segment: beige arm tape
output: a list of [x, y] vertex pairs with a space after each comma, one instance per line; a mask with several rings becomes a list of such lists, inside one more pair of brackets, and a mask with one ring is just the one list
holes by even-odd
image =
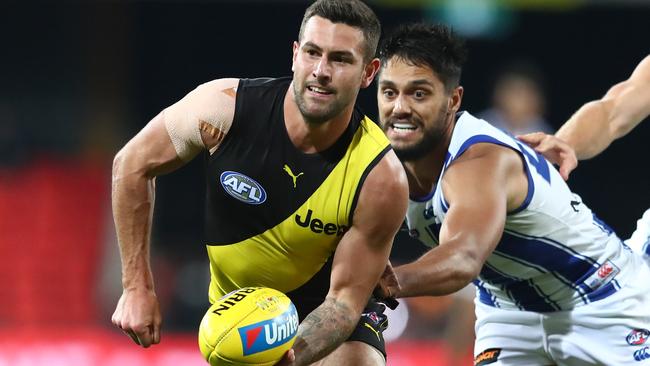
[[203, 149], [209, 149], [211, 154], [215, 151], [231, 127], [234, 115], [236, 92], [238, 79], [219, 79], [201, 85], [189, 93], [182, 99], [163, 111], [163, 117], [166, 128], [178, 156], [184, 161], [188, 161], [195, 157]]
[[192, 123], [182, 123], [178, 119], [170, 118], [168, 115], [168, 109], [163, 111], [163, 117], [166, 128], [176, 152], [180, 159], [187, 162], [193, 158], [200, 150], [203, 145], [199, 129]]

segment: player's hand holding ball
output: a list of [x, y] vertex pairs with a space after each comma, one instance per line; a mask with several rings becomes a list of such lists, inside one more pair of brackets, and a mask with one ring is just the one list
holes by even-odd
[[273, 289], [261, 287], [247, 287], [232, 292], [224, 296], [213, 304], [204, 315], [200, 325], [198, 339], [202, 355], [212, 366], [243, 365], [271, 366], [279, 362], [291, 348], [295, 340], [298, 327], [298, 315], [295, 307], [289, 298], [281, 292]]

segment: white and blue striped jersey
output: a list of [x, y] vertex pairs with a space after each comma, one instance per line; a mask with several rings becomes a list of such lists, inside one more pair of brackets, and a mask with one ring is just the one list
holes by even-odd
[[[528, 180], [528, 193], [521, 207], [507, 214], [504, 232], [495, 250], [488, 258], [474, 284], [477, 288], [478, 300], [485, 304], [496, 307], [541, 312], [566, 310], [604, 298], [616, 292], [627, 280], [635, 275], [633, 254], [607, 225], [598, 219], [587, 206], [582, 203], [580, 197], [572, 193], [559, 174], [543, 157], [508, 134], [464, 111], [457, 120], [438, 183], [430, 194], [424, 197], [411, 197], [407, 217], [407, 224], [412, 235], [431, 248], [437, 245], [440, 227], [450, 206], [445, 199], [440, 182], [448, 166], [471, 146], [478, 143], [492, 143], [510, 148], [521, 155]], [[466, 182], [466, 184], [482, 184], [479, 182]]]

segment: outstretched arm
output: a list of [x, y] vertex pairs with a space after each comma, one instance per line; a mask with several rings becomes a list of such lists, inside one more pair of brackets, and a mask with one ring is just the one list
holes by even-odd
[[588, 159], [600, 153], [615, 140], [625, 135], [630, 131], [650, 114], [650, 56], [647, 56], [636, 68], [629, 79], [613, 86], [602, 99], [590, 102], [581, 107], [560, 129], [556, 134], [557, 137], [567, 142], [575, 149], [578, 159]]
[[425, 253], [419, 260], [394, 268], [401, 287], [390, 290], [398, 297], [445, 295], [460, 290], [477, 277], [485, 261], [495, 248], [502, 235], [507, 212], [516, 208], [523, 202], [528, 188], [520, 157], [513, 151], [506, 148], [488, 144], [478, 144], [471, 147], [447, 169], [442, 181], [442, 188], [446, 199], [450, 205], [439, 234], [439, 246]]
[[408, 199], [408, 191], [406, 178], [401, 165], [391, 150], [379, 163], [368, 176], [361, 190], [352, 225], [344, 235], [336, 250], [333, 263], [329, 291], [323, 304], [310, 313], [300, 325], [294, 348], [297, 365], [308, 365], [328, 355], [349, 337], [360, 318], [361, 313], [386, 266], [394, 237], [404, 218]]
[[[147, 347], [160, 341], [161, 314], [154, 289], [154, 281], [150, 266], [150, 240], [155, 188], [155, 176], [175, 170], [191, 159], [204, 148], [217, 146], [225, 132], [220, 135], [205, 126], [201, 127], [201, 121], [210, 121], [211, 125], [220, 126], [223, 132], [232, 123], [232, 113], [228, 118], [230, 109], [234, 109], [234, 95], [220, 94], [221, 90], [236, 87], [236, 79], [223, 79], [202, 85], [152, 119], [143, 129], [120, 150], [114, 159], [112, 181], [112, 206], [122, 264], [122, 274], [123, 294], [119, 300], [111, 321], [132, 338], [135, 343]], [[219, 115], [215, 117], [215, 103], [224, 105]]]
[[612, 142], [628, 133], [650, 114], [650, 56], [647, 56], [636, 68], [629, 79], [613, 86], [602, 99], [586, 103], [566, 122], [554, 136], [539, 132], [518, 137], [541, 153], [552, 163], [559, 165], [562, 176], [566, 180], [569, 174], [577, 165], [577, 160], [588, 159], [597, 155], [609, 146]]

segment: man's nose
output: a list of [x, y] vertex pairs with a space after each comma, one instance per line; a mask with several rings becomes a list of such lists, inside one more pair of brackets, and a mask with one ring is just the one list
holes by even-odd
[[313, 76], [318, 79], [321, 84], [325, 84], [331, 81], [331, 69], [330, 65], [325, 57], [321, 57], [319, 61], [315, 66], [315, 68], [313, 72]]
[[409, 103], [405, 99], [402, 95], [399, 95], [395, 100], [393, 107], [393, 114], [396, 115], [409, 115], [411, 112], [411, 108]]

